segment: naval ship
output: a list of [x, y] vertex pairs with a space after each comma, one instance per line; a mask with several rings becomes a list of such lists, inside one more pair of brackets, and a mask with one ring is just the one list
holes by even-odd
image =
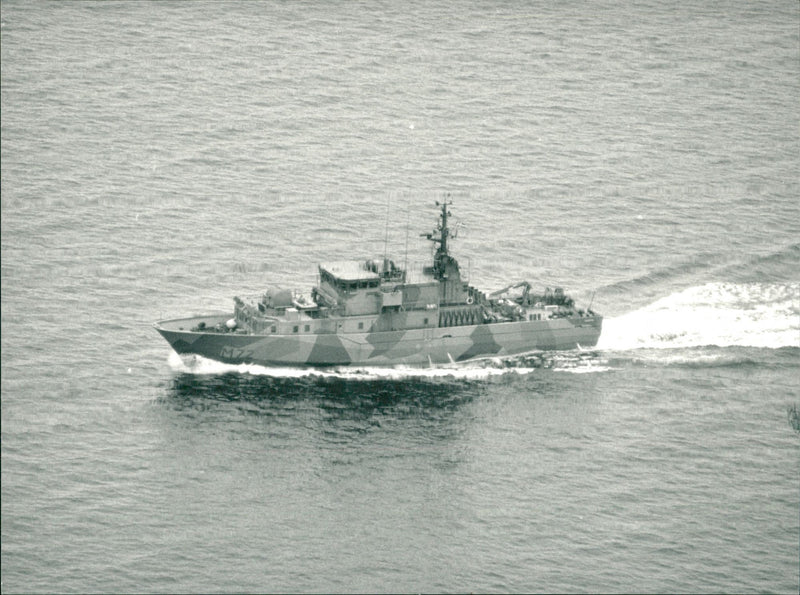
[[308, 293], [276, 288], [252, 297], [234, 297], [234, 312], [158, 321], [154, 326], [178, 354], [193, 354], [225, 363], [270, 366], [431, 366], [487, 357], [499, 357], [540, 350], [567, 350], [595, 346], [601, 333], [602, 317], [589, 308], [580, 310], [561, 288], [536, 293], [526, 280], [486, 295], [464, 280], [457, 260], [450, 254], [449, 241], [454, 238], [449, 227], [451, 201], [435, 202], [441, 210], [434, 232], [422, 235], [436, 246], [432, 264], [410, 271], [386, 257], [319, 264], [318, 284]]

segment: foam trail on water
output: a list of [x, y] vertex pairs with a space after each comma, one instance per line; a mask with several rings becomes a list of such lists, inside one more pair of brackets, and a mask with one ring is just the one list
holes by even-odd
[[674, 293], [644, 308], [604, 321], [604, 327], [597, 348], [604, 350], [618, 350], [699, 347], [710, 345], [725, 347], [730, 346], [776, 348], [791, 346], [800, 347], [800, 283], [784, 284], [752, 283], [748, 284], [711, 283]]
[[451, 378], [469, 380], [478, 380], [509, 373], [523, 375], [533, 372], [537, 367], [506, 367], [500, 358], [471, 362], [467, 364], [452, 364], [426, 368], [419, 368], [402, 366], [390, 367], [344, 367], [324, 368], [268, 367], [251, 364], [226, 364], [198, 356], [189, 356], [183, 357], [171, 351], [168, 362], [173, 371], [201, 375], [218, 375], [232, 373], [285, 378], [336, 378], [348, 380], [400, 380], [412, 378], [417, 379], [444, 379]]

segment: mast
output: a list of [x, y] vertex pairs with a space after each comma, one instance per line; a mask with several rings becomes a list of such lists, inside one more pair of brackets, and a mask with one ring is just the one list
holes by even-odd
[[441, 204], [436, 200], [436, 205], [441, 207], [441, 212], [440, 219], [435, 230], [431, 233], [423, 234], [427, 239], [438, 245], [434, 258], [434, 264], [433, 268], [434, 276], [439, 280], [445, 279], [445, 267], [452, 259], [449, 254], [447, 245], [447, 241], [450, 236], [450, 231], [448, 225], [448, 218], [451, 214], [447, 208], [453, 202], [445, 200]]
[[452, 200], [449, 203], [445, 200], [442, 204], [441, 221], [439, 227], [441, 234], [440, 245], [437, 254], [448, 255], [447, 244], [447, 239], [449, 236], [449, 228], [447, 223], [448, 215], [450, 214], [447, 209], [448, 204], [452, 204]]

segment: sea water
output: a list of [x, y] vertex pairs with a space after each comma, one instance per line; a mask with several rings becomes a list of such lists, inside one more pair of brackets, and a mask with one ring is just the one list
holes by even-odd
[[[799, 535], [800, 207], [798, 200], [799, 10], [796, 2], [639, 3], [461, 2], [359, 3], [36, 3], [2, 1], [2, 592], [348, 591], [797, 592]], [[607, 318], [596, 348], [486, 359], [434, 368], [274, 369], [177, 357], [150, 325], [154, 320], [232, 309], [232, 297], [276, 286], [310, 290], [320, 261], [391, 256], [399, 263], [425, 262], [438, 201], [449, 196], [459, 232], [451, 247], [472, 284], [487, 292], [526, 278], [538, 287], [560, 287]]]

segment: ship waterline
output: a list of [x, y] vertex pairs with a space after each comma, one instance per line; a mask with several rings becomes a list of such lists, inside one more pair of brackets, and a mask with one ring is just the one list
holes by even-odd
[[221, 315], [158, 322], [156, 328], [177, 353], [200, 355], [214, 360], [232, 364], [249, 363], [267, 366], [314, 366], [363, 365], [376, 366], [399, 365], [418, 366], [453, 363], [481, 357], [513, 355], [536, 350], [564, 350], [595, 346], [601, 332], [602, 318], [598, 316], [578, 320], [566, 318], [550, 320], [511, 322], [464, 326], [386, 331], [373, 333], [269, 335], [200, 332], [187, 330], [204, 321], [208, 324], [223, 324], [231, 315]]

